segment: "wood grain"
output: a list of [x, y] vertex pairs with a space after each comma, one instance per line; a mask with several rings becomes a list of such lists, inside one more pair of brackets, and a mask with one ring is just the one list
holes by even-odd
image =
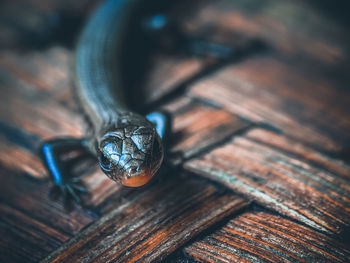
[[[339, 233], [349, 226], [350, 198], [349, 179], [321, 167], [313, 165], [295, 156], [287, 154], [293, 150], [285, 152], [245, 136], [233, 137], [232, 141], [198, 158], [185, 163], [185, 168], [198, 174], [222, 183], [263, 205], [289, 216], [317, 229], [335, 233]], [[278, 141], [281, 136], [268, 133], [270, 141]], [[344, 165], [341, 169], [345, 166], [349, 174], [350, 168]], [[337, 167], [337, 161], [332, 165]], [[292, 144], [289, 148], [296, 147]], [[310, 155], [306, 151], [304, 155]]]
[[70, 212], [66, 211], [61, 202], [54, 202], [48, 199], [48, 191], [49, 189], [47, 181], [40, 181], [22, 174], [17, 174], [0, 166], [0, 227], [2, 232], [0, 262], [36, 262], [48, 253], [76, 234], [86, 225], [96, 218], [93, 212], [85, 211], [78, 207]]
[[164, 96], [165, 96], [176, 89], [184, 82], [193, 76], [201, 71], [205, 64], [198, 58], [185, 57], [181, 56], [168, 55], [159, 53], [152, 56], [150, 61], [151, 67], [147, 72], [147, 73], [143, 89], [143, 92], [145, 96], [145, 100], [142, 102], [147, 104], [159, 100]]
[[204, 81], [197, 83], [191, 90], [192, 95], [212, 100], [233, 113], [259, 123], [267, 123], [282, 131], [288, 136], [301, 141], [318, 149], [336, 152], [340, 151], [348, 147], [350, 128], [348, 104], [350, 96], [342, 96], [343, 91], [332, 84], [328, 84], [326, 79], [320, 76], [315, 77], [297, 68], [278, 59], [269, 57], [260, 57], [251, 59], [233, 67], [229, 67]]
[[173, 122], [172, 132], [170, 136], [170, 151], [175, 158], [174, 158], [175, 163], [178, 157], [181, 160], [187, 159], [223, 141], [233, 134], [245, 129], [249, 126], [249, 122], [243, 120], [225, 111], [206, 104], [200, 101], [195, 101], [186, 97], [182, 97], [169, 103], [162, 107], [164, 109], [172, 114]]
[[118, 197], [116, 200], [110, 199], [109, 207], [103, 209], [107, 213], [74, 238], [47, 257], [44, 262], [124, 262], [151, 262], [160, 260], [202, 231], [228, 215], [236, 212], [248, 204], [244, 199], [230, 193], [224, 192], [209, 184], [200, 180], [187, 177], [182, 178], [178, 177], [161, 185], [155, 185], [143, 191], [133, 191], [128, 194], [124, 192], [122, 200]]
[[349, 165], [344, 161], [337, 159], [319, 151], [317, 151], [297, 141], [290, 139], [285, 136], [281, 134], [279, 135], [271, 131], [266, 130], [257, 128], [249, 131], [245, 134], [246, 137], [259, 143], [267, 145], [279, 151], [287, 153], [287, 154], [295, 157], [313, 165], [319, 167], [345, 179], [349, 179], [350, 174], [349, 169]]
[[[67, 49], [55, 46], [43, 52], [32, 51], [23, 54], [13, 51], [3, 51], [0, 53], [1, 79], [1, 88], [8, 96], [2, 97], [1, 110], [1, 117], [5, 119], [10, 123], [22, 127], [29, 132], [34, 133], [45, 138], [50, 134], [53, 136], [60, 136], [69, 134], [73, 136], [81, 136], [83, 132], [82, 120], [77, 112], [78, 109], [72, 98], [71, 92], [72, 80], [72, 71], [73, 53]], [[65, 121], [60, 123], [60, 118]]]
[[350, 255], [350, 251], [342, 244], [330, 237], [314, 230], [279, 216], [264, 212], [247, 212], [231, 220], [224, 226], [210, 235], [194, 242], [190, 245], [184, 248], [186, 254], [197, 261], [202, 262], [348, 262]]
[[[71, 53], [65, 49], [61, 48], [53, 48], [44, 53], [28, 53], [20, 55], [15, 52], [2, 51], [0, 55], [0, 86], [2, 91], [7, 96], [1, 96], [0, 101], [1, 143], [2, 147], [0, 157], [2, 164], [8, 168], [18, 170], [22, 169], [32, 176], [40, 177], [44, 177], [46, 173], [37, 155], [39, 146], [43, 139], [51, 138], [54, 136], [81, 136], [82, 132], [82, 122], [78, 114], [74, 112], [74, 108], [69, 90], [69, 67]], [[23, 162], [18, 162], [19, 156]]]

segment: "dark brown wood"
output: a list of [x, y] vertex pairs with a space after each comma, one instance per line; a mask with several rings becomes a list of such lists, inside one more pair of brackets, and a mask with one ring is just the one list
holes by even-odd
[[70, 212], [64, 209], [62, 202], [54, 202], [48, 198], [49, 185], [47, 181], [39, 180], [1, 167], [0, 178], [0, 217], [1, 245], [0, 262], [36, 262], [53, 250], [76, 234], [85, 226], [96, 218], [93, 212], [76, 207]]
[[319, 167], [345, 179], [349, 179], [350, 175], [349, 166], [346, 162], [335, 158], [330, 157], [330, 156], [306, 146], [299, 142], [288, 138], [282, 135], [277, 135], [274, 132], [262, 129], [253, 129], [248, 131], [245, 136], [250, 139], [269, 146], [279, 151], [287, 153], [287, 154], [295, 157], [313, 165]]
[[184, 249], [185, 253], [189, 256], [200, 262], [301, 262], [348, 262], [350, 255], [350, 251], [344, 246], [333, 238], [309, 228], [281, 217], [264, 212], [247, 212], [231, 220], [224, 226], [210, 235], [195, 242]]
[[[345, 120], [350, 118], [348, 107], [350, 102], [348, 96], [342, 97], [342, 91], [334, 89], [320, 76], [315, 77], [278, 59], [269, 57], [261, 57], [248, 60], [238, 65], [229, 67], [212, 77], [195, 85], [191, 90], [191, 94], [215, 101], [233, 113], [259, 123], [267, 123], [282, 131], [287, 135], [322, 150], [338, 152], [349, 146], [350, 124]], [[334, 105], [336, 99], [336, 108]]]
[[152, 262], [163, 258], [202, 231], [228, 215], [236, 212], [248, 204], [245, 200], [235, 195], [225, 192], [197, 179], [189, 177], [179, 177], [159, 185], [155, 185], [143, 191], [134, 191], [128, 194], [124, 193], [122, 201], [110, 199], [109, 208], [107, 213], [74, 238], [50, 255], [44, 262], [76, 262], [84, 260], [91, 262]]
[[160, 99], [164, 96], [173, 91], [180, 85], [184, 82], [189, 79], [194, 75], [199, 73], [206, 64], [201, 59], [197, 58], [193, 58], [187, 57], [162, 54], [156, 54], [152, 56], [150, 64], [152, 65], [150, 70], [148, 70], [145, 82], [144, 91], [145, 98], [144, 103], [151, 103]]
[[211, 106], [205, 105], [205, 103], [199, 101], [195, 101], [186, 97], [182, 97], [181, 99], [176, 100], [162, 107], [173, 114], [173, 127], [170, 139], [171, 147], [171, 152], [173, 153], [175, 158], [180, 156], [180, 160], [187, 159], [200, 152], [205, 150], [209, 147], [221, 142], [236, 133], [247, 128], [249, 123], [223, 110]]
[[1, 117], [7, 120], [9, 125], [22, 127], [27, 132], [41, 137], [45, 139], [50, 137], [71, 135], [78, 137], [83, 134], [83, 123], [80, 114], [73, 111], [78, 109], [73, 101], [70, 89], [72, 82], [72, 76], [71, 71], [73, 55], [70, 51], [64, 48], [57, 48], [53, 47], [42, 53], [31, 52], [23, 54], [13, 51], [2, 51], [0, 55], [1, 77], [1, 85], [2, 91], [7, 95], [1, 97]]
[[[78, 115], [71, 110], [67, 110], [67, 105], [73, 105], [71, 96], [69, 92], [69, 67], [71, 59], [71, 54], [67, 49], [59, 48], [53, 48], [43, 53], [37, 53], [19, 54], [15, 52], [6, 51], [2, 51], [0, 55], [1, 76], [0, 87], [4, 95], [0, 99], [2, 131], [2, 139], [0, 143], [4, 152], [13, 154], [2, 154], [1, 157], [2, 162], [6, 167], [20, 171], [25, 171], [30, 174], [37, 177], [44, 177], [46, 172], [37, 156], [37, 150], [39, 146], [41, 138], [49, 138], [55, 136], [68, 136], [66, 135], [79, 136], [82, 134], [82, 123]], [[60, 124], [60, 119], [65, 120], [63, 125]], [[17, 161], [19, 156], [21, 156], [22, 162]]]
[[[248, 136], [236, 136], [230, 142], [194, 160], [188, 162], [184, 165], [188, 170], [193, 171], [201, 175], [222, 183], [263, 205], [273, 209], [320, 230], [338, 233], [343, 231], [350, 224], [349, 179], [307, 162], [288, 153], [293, 151], [295, 145], [289, 140], [291, 150], [276, 149]], [[281, 140], [281, 136], [270, 132], [266, 132], [272, 142]], [[349, 167], [344, 164], [337, 169], [345, 168], [349, 171]], [[334, 161], [333, 166], [337, 166], [338, 161]], [[308, 151], [303, 153], [308, 156]], [[265, 132], [260, 129], [260, 133]]]

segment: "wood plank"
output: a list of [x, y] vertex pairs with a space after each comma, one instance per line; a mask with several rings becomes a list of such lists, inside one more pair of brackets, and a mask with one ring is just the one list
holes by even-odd
[[143, 190], [134, 191], [130, 190], [109, 200], [103, 207], [104, 215], [90, 226], [46, 258], [45, 262], [78, 262], [85, 261], [96, 262], [100, 261], [109, 262], [124, 262], [128, 261], [151, 262], [160, 260], [202, 231], [228, 215], [236, 212], [248, 204], [244, 199], [198, 179], [194, 179], [189, 176], [183, 178], [172, 175], [176, 177], [161, 184], [156, 184]]
[[185, 253], [190, 257], [200, 262], [301, 262], [347, 262], [350, 257], [350, 250], [336, 240], [326, 235], [312, 229], [279, 216], [264, 212], [247, 212], [231, 220], [224, 226], [210, 235], [199, 240], [184, 248]]
[[51, 251], [76, 234], [85, 226], [94, 220], [96, 216], [93, 212], [76, 207], [73, 211], [69, 212], [65, 210], [62, 204], [48, 199], [48, 194], [49, 186], [47, 182], [42, 180], [38, 180], [0, 167], [0, 226], [2, 235], [0, 247], [4, 253], [0, 253], [0, 262], [37, 262]]
[[305, 162], [329, 171], [331, 173], [333, 173], [346, 179], [350, 178], [349, 165], [345, 162], [335, 158], [330, 157], [330, 156], [306, 146], [299, 142], [288, 138], [285, 136], [276, 134], [274, 132], [262, 129], [257, 128], [248, 131], [245, 136], [252, 140], [256, 141], [259, 143], [267, 145], [279, 151], [284, 152], [295, 157], [304, 161]]
[[313, 77], [308, 72], [302, 71], [278, 59], [265, 56], [247, 60], [239, 65], [228, 67], [217, 74], [197, 83], [191, 90], [189, 94], [212, 100], [231, 112], [258, 123], [267, 123], [277, 128], [289, 136], [321, 150], [338, 152], [347, 148], [350, 144], [349, 138], [350, 128], [350, 114], [348, 106], [350, 102], [350, 96], [343, 90], [338, 89], [335, 85], [329, 84], [327, 80], [319, 76]]
[[185, 160], [223, 141], [233, 134], [241, 131], [249, 126], [249, 122], [245, 121], [230, 113], [202, 102], [193, 100], [186, 97], [182, 97], [161, 107], [171, 113], [173, 120], [173, 125], [170, 137], [170, 152], [173, 157], [172, 161], [176, 162]]
[[151, 68], [147, 72], [144, 85], [141, 92], [145, 95], [145, 100], [142, 102], [148, 104], [157, 101], [161, 100], [161, 98], [165, 96], [171, 92], [179, 88], [185, 81], [189, 79], [194, 75], [200, 72], [201, 70], [206, 64], [198, 58], [185, 57], [181, 56], [171, 55], [156, 53], [150, 58], [150, 62]]
[[27, 133], [17, 128], [0, 121], [0, 161], [1, 165], [6, 168], [11, 169], [15, 172], [24, 172], [29, 175], [39, 178], [46, 178], [46, 171], [40, 160], [36, 154], [39, 142], [39, 138], [32, 134]]
[[0, 59], [1, 89], [8, 95], [1, 97], [1, 118], [10, 125], [20, 127], [27, 132], [35, 134], [44, 139], [55, 136], [65, 136], [69, 135], [79, 137], [83, 132], [83, 128], [81, 116], [75, 112], [77, 109], [76, 105], [73, 101], [70, 90], [71, 84], [70, 64], [71, 58], [71, 54], [66, 48], [57, 48], [53, 47], [44, 53], [40, 53], [32, 52], [22, 55], [15, 52], [9, 52], [5, 51], [0, 54]]
[[[350, 168], [344, 164], [340, 167], [330, 171], [318, 165], [314, 165], [294, 155], [289, 154], [295, 147], [293, 140], [288, 142], [292, 145], [285, 151], [272, 147], [248, 136], [237, 136], [224, 145], [198, 158], [185, 163], [185, 168], [198, 174], [219, 182], [250, 198], [263, 205], [320, 230], [336, 233], [340, 233], [349, 225], [350, 199], [349, 177], [338, 175], [335, 171], [346, 169], [348, 175]], [[281, 136], [267, 132], [270, 141], [281, 141]], [[314, 154], [314, 152], [304, 152], [306, 156]], [[332, 166], [337, 166], [337, 160]]]

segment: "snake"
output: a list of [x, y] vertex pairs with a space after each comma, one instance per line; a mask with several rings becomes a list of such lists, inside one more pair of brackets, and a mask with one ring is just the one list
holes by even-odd
[[144, 185], [152, 178], [159, 168], [164, 157], [163, 145], [160, 137], [162, 133], [158, 133], [154, 123], [145, 117], [130, 110], [126, 104], [127, 90], [122, 81], [120, 58], [123, 54], [128, 25], [133, 21], [133, 9], [138, 7], [138, 1], [132, 0], [110, 0], [103, 4], [94, 14], [86, 26], [80, 38], [76, 53], [76, 87], [75, 91], [80, 104], [93, 127], [92, 134], [88, 143], [93, 146], [94, 151], [97, 155], [101, 169], [108, 177], [125, 185], [135, 187]]
[[[164, 148], [162, 139], [169, 125], [168, 116], [161, 112], [154, 112], [144, 116], [131, 110], [126, 102], [130, 92], [123, 79], [123, 64], [121, 58], [128, 47], [128, 35], [136, 13], [140, 5], [145, 0], [107, 0], [93, 14], [85, 26], [77, 43], [75, 61], [75, 83], [73, 91], [78, 105], [81, 108], [87, 124], [84, 138], [65, 138], [46, 140], [41, 147], [41, 154], [43, 161], [54, 180], [55, 186], [71, 195], [78, 201], [77, 190], [81, 189], [75, 184], [75, 180], [70, 177], [70, 172], [60, 156], [64, 152], [80, 149], [86, 150], [97, 158], [101, 169], [110, 179], [129, 187], [140, 187], [149, 182], [157, 173], [164, 159]], [[155, 25], [159, 27], [159, 16]]]

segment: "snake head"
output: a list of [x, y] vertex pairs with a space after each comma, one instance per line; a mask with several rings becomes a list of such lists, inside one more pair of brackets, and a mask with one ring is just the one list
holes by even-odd
[[150, 124], [141, 126], [126, 126], [122, 128], [117, 128], [106, 133], [98, 144], [98, 156], [101, 169], [107, 176], [114, 180], [122, 183], [123, 185], [131, 187], [138, 187], [143, 185], [150, 181], [161, 165], [164, 156], [161, 140], [153, 125]]

